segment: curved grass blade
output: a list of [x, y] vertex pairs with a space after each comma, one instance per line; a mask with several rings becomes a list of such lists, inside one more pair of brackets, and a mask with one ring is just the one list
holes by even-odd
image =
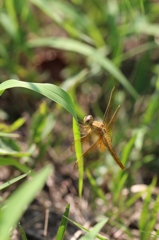
[[[155, 177], [154, 177], [151, 184], [148, 187], [146, 192], [145, 197], [142, 208], [140, 216], [139, 223], [140, 239], [143, 240], [149, 240], [150, 238], [151, 233], [153, 232], [155, 223], [156, 223], [157, 219], [158, 212], [155, 211], [158, 210], [158, 202], [154, 204], [154, 205], [151, 211], [150, 212], [151, 206], [152, 202], [153, 204], [153, 200], [152, 191], [154, 187], [155, 187], [157, 182], [157, 178]], [[155, 205], [157, 205], [157, 209], [156, 207]], [[154, 208], [155, 206], [155, 210]]]
[[25, 232], [23, 228], [20, 224], [19, 222], [18, 224], [18, 228], [19, 226], [20, 233], [22, 240], [28, 240], [26, 236]]
[[80, 198], [82, 196], [83, 184], [83, 165], [82, 148], [80, 138], [80, 134], [79, 127], [77, 123], [73, 117], [73, 126], [74, 142], [75, 146], [76, 158], [78, 162], [79, 177], [78, 186], [79, 194]]
[[8, 157], [4, 158], [6, 157], [0, 157], [0, 166], [13, 166], [20, 170], [21, 172], [26, 173], [31, 170], [30, 168], [25, 165], [20, 163], [14, 159]]
[[108, 203], [104, 193], [102, 189], [100, 188], [99, 187], [96, 182], [94, 178], [93, 178], [91, 173], [88, 169], [87, 167], [86, 172], [86, 174], [91, 185], [93, 190], [97, 195], [98, 197], [99, 195], [100, 199], [102, 199], [105, 205], [109, 204]]
[[136, 135], [134, 135], [127, 143], [123, 149], [122, 153], [122, 157], [121, 158], [124, 165], [126, 166], [127, 163], [131, 152], [133, 148], [136, 138]]
[[90, 58], [105, 69], [106, 70], [120, 82], [135, 99], [139, 98], [138, 97], [138, 94], [131, 84], [130, 84], [128, 80], [122, 73], [113, 63], [113, 62], [104, 56], [104, 57], [100, 54], [98, 50], [88, 45], [72, 39], [66, 38], [39, 38], [31, 40], [28, 43], [28, 47], [32, 48], [37, 47], [50, 47], [58, 49], [62, 49], [68, 51], [77, 52], [75, 53], [82, 54]]
[[7, 150], [0, 148], [0, 157], [1, 155], [4, 156], [9, 156], [16, 157], [20, 158], [19, 157], [29, 156], [32, 155], [28, 152], [22, 152], [18, 151], [20, 152], [12, 150]]
[[5, 183], [1, 185], [0, 186], [0, 190], [4, 189], [5, 188], [18, 181], [27, 176], [31, 171], [27, 172], [29, 173], [24, 174], [14, 178], [15, 179], [10, 180]]
[[51, 84], [43, 83], [37, 83], [25, 82], [12, 79], [10, 80], [8, 80], [0, 84], [0, 95], [7, 89], [16, 87], [20, 87], [29, 89], [41, 94], [46, 97], [50, 99], [63, 106], [76, 120], [77, 122], [77, 118], [72, 99], [69, 94], [59, 87], [55, 85]]
[[51, 173], [52, 172], [52, 168], [49, 164], [49, 166], [45, 166], [41, 171], [32, 177], [32, 180], [28, 180], [23, 183], [6, 201], [4, 205], [0, 207], [0, 231], [1, 235], [0, 240], [4, 240], [8, 239], [10, 230], [14, 228], [18, 222], [25, 210], [34, 198], [38, 192], [42, 189], [46, 180]]
[[[79, 239], [82, 240], [94, 239], [98, 236], [97, 235], [100, 231], [104, 225], [105, 225], [108, 220], [108, 218], [104, 218], [103, 220], [98, 223], [84, 236]], [[100, 239], [104, 239], [103, 240], [107, 238], [103, 238], [100, 236], [97, 237]]]
[[83, 237], [79, 239], [81, 240], [88, 240], [97, 239], [95, 238], [102, 240], [108, 240], [107, 238], [103, 237], [102, 236], [98, 234], [101, 229], [106, 223], [109, 219], [108, 217], [103, 217], [105, 218], [98, 223], [89, 231], [90, 230], [84, 227], [80, 224], [68, 218], [69, 221], [82, 230], [86, 232], [86, 235]]
[[70, 205], [69, 203], [66, 207], [66, 209], [61, 221], [60, 226], [57, 233], [56, 240], [62, 240], [64, 236], [64, 234], [66, 230], [68, 222], [68, 217]]

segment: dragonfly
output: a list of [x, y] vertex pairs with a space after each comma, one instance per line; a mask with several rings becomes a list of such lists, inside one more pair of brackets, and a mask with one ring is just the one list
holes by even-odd
[[[97, 151], [100, 152], [104, 152], [108, 150], [108, 151], [119, 166], [123, 171], [125, 168], [120, 160], [112, 146], [112, 132], [111, 130], [113, 126], [118, 112], [120, 108], [119, 104], [111, 118], [110, 116], [110, 112], [112, 104], [112, 98], [115, 90], [115, 86], [111, 92], [107, 107], [102, 122], [96, 121], [94, 120], [92, 115], [85, 116], [83, 121], [84, 125], [82, 126], [82, 130], [84, 135], [80, 138], [81, 144], [82, 142], [82, 147], [84, 151], [81, 157], [84, 157]], [[73, 168], [77, 168], [78, 163], [79, 159], [78, 158], [75, 164]], [[72, 149], [74, 149], [74, 143], [73, 143], [71, 148]]]

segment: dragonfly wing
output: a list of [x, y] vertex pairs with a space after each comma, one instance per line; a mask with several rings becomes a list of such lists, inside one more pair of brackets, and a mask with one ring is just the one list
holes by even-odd
[[[81, 157], [85, 157], [87, 154], [95, 152], [98, 148], [99, 145], [101, 141], [101, 138], [98, 138], [87, 150], [83, 153]], [[77, 159], [76, 164], [75, 162], [74, 168], [77, 168], [77, 166], [79, 159]]]
[[[83, 136], [77, 140], [75, 141], [81, 141], [82, 146], [83, 150], [89, 148], [91, 144], [90, 145], [91, 139], [91, 134], [86, 134], [88, 135]], [[75, 152], [75, 142], [73, 142], [70, 147], [71, 151], [74, 152]]]
[[114, 150], [110, 144], [110, 143], [107, 142], [106, 138], [103, 138], [103, 141], [107, 149], [112, 156], [113, 158], [120, 167], [123, 171], [125, 168], [119, 159]]
[[112, 99], [115, 89], [115, 87], [114, 87], [111, 92], [109, 100], [106, 111], [105, 112], [103, 120], [103, 124], [105, 125], [105, 128], [110, 129], [111, 129], [114, 123], [118, 112], [120, 108], [120, 105], [118, 106], [113, 115], [110, 120], [110, 111], [112, 104]]
[[110, 111], [112, 104], [112, 100], [113, 94], [115, 90], [115, 87], [114, 87], [111, 92], [108, 104], [104, 115], [103, 122], [104, 123], [108, 123], [109, 121]]
[[120, 104], [116, 109], [112, 117], [107, 126], [107, 128], [112, 128], [112, 127], [114, 123], [118, 112], [120, 108]]

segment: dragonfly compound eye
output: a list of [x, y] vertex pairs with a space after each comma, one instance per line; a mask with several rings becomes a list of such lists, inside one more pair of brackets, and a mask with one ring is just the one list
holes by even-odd
[[91, 115], [87, 115], [89, 116], [84, 117], [84, 124], [91, 124], [93, 121], [93, 116]]

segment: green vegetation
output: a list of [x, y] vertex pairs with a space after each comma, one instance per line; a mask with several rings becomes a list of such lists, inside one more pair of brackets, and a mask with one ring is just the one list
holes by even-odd
[[[158, 1], [128, 0], [95, 1], [72, 0], [68, 1], [60, 0], [6, 0], [0, 2], [0, 95], [0, 179], [1, 183], [0, 214], [0, 240], [8, 240], [16, 232], [17, 238], [27, 239], [43, 237], [42, 229], [49, 239], [70, 239], [75, 234], [85, 232], [85, 236], [79, 235], [79, 239], [107, 239], [129, 239], [154, 240], [159, 238], [158, 224], [159, 200], [158, 194], [159, 158], [159, 123], [159, 69], [158, 65], [159, 55], [159, 26], [158, 21], [159, 5]], [[73, 166], [76, 160], [76, 156], [70, 156], [69, 147], [74, 139], [79, 139], [79, 127], [76, 119], [82, 120], [85, 115], [91, 114], [97, 118], [102, 118], [109, 99], [110, 92], [115, 85], [116, 91], [113, 100], [113, 108], [120, 104], [121, 106], [113, 131], [113, 147], [126, 169], [123, 172], [107, 152], [96, 157], [89, 164], [87, 169], [81, 158], [79, 162], [79, 173]], [[76, 141], [76, 150], [77, 160], [81, 155], [80, 141]], [[43, 213], [49, 210], [48, 219]], [[40, 228], [36, 229], [36, 222]], [[31, 237], [30, 232], [36, 235]]]

